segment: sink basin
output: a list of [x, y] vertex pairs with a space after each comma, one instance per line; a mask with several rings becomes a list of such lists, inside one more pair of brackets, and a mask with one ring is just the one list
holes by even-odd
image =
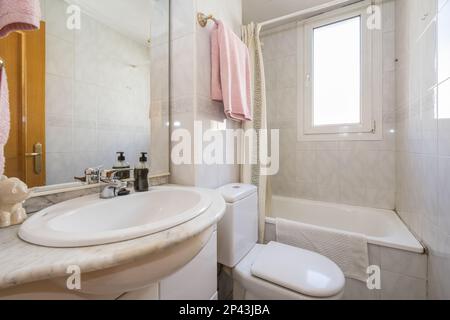
[[136, 193], [128, 196], [105, 200], [99, 199], [98, 195], [89, 196], [61, 203], [46, 209], [34, 215], [23, 224], [19, 231], [19, 237], [26, 241], [37, 245], [60, 248], [81, 247], [106, 244], [129, 240], [157, 233], [175, 227], [199, 216], [209, 208], [212, 201], [208, 195], [199, 191], [183, 188], [169, 187], [143, 193]]

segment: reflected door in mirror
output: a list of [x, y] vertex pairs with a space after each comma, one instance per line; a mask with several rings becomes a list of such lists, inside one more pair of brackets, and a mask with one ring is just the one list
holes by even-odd
[[16, 32], [0, 40], [0, 56], [4, 60], [7, 73], [10, 96], [11, 130], [9, 139], [5, 149], [6, 166], [5, 175], [11, 177], [16, 177], [27, 183], [29, 187], [45, 185], [45, 63], [45, 23], [41, 23], [41, 27], [39, 31]]

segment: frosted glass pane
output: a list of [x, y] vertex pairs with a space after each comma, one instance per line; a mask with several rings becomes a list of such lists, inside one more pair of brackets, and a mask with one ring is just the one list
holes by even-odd
[[356, 124], [361, 123], [361, 17], [357, 17], [342, 21], [318, 28], [314, 29], [314, 43], [313, 70], [314, 88], [313, 99], [314, 126], [349, 124]]

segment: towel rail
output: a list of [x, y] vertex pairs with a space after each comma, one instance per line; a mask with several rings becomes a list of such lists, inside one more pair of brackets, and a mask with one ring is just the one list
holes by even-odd
[[213, 15], [206, 15], [203, 13], [199, 12], [197, 15], [197, 20], [200, 26], [205, 28], [209, 20], [211, 20], [215, 22], [217, 25], [217, 20], [215, 19]]

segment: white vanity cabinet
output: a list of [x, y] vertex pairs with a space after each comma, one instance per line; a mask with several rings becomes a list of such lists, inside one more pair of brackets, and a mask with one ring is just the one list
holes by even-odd
[[[106, 229], [124, 239], [135, 231], [164, 225], [164, 221], [177, 217], [184, 217], [172, 227], [152, 234], [118, 242], [76, 247], [50, 247], [42, 245], [33, 245], [20, 239], [17, 234], [24, 226], [7, 229], [0, 234], [0, 249], [3, 249], [1, 243], [18, 248], [17, 253], [12, 256], [0, 255], [0, 265], [2, 269], [0, 276], [0, 299], [85, 299], [89, 300], [98, 299], [114, 300], [118, 299], [147, 300], [209, 300], [217, 297], [217, 224], [225, 213], [225, 201], [218, 191], [204, 189], [168, 186], [153, 188], [151, 192], [116, 200], [128, 201], [125, 206], [120, 206], [118, 201], [112, 200], [102, 201], [95, 195], [68, 201], [50, 208], [51, 214], [45, 215], [45, 210], [29, 219], [27, 223], [36, 223], [46, 227], [45, 218], [54, 219], [65, 218], [71, 208], [81, 208], [74, 221], [99, 231], [77, 233], [78, 237], [73, 236], [74, 232], [62, 232], [63, 237], [62, 242], [80, 240], [97, 242], [99, 238], [104, 239], [102, 230]], [[98, 218], [99, 214], [98, 203], [108, 206], [109, 219]], [[140, 196], [146, 199], [140, 209], [136, 203]], [[134, 219], [129, 220], [127, 216], [119, 217], [121, 210]], [[145, 206], [150, 201], [152, 210], [148, 210]], [[162, 196], [160, 204], [153, 200]], [[60, 238], [51, 240], [58, 245]], [[32, 259], [44, 255], [46, 259]], [[11, 279], [15, 280], [14, 286], [10, 284]], [[84, 218], [93, 219], [86, 222]], [[81, 206], [79, 200], [86, 205]], [[128, 207], [134, 208], [134, 213]], [[116, 226], [110, 223], [116, 221]]]
[[217, 232], [214, 232], [211, 237], [208, 243], [196, 257], [180, 270], [160, 282], [160, 300], [205, 300], [216, 299], [217, 295]]
[[185, 266], [173, 274], [163, 279], [159, 283], [140, 290], [122, 295], [119, 300], [217, 300], [217, 232], [214, 232], [206, 245], [202, 249], [198, 255]]

